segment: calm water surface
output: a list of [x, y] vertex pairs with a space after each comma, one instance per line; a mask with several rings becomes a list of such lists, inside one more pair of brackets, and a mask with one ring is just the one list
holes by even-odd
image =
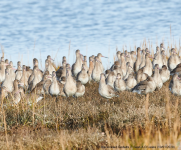
[[5, 53], [5, 57], [11, 60], [15, 63], [20, 59], [26, 65], [32, 65], [32, 58], [35, 57], [39, 59], [43, 63], [42, 67], [44, 67], [44, 60], [49, 53], [56, 61], [56, 63], [60, 63], [63, 55], [68, 57], [69, 43], [70, 47], [69, 63], [71, 63], [75, 60], [74, 53], [76, 49], [80, 49], [83, 54], [89, 56], [93, 54], [95, 55], [100, 52], [109, 57], [109, 60], [107, 59], [103, 61], [105, 65], [109, 65], [110, 62], [113, 62], [113, 54], [115, 54], [116, 46], [121, 50], [123, 46], [127, 45], [127, 50], [134, 49], [134, 45], [140, 46], [140, 42], [145, 38], [149, 39], [153, 44], [153, 46], [156, 46], [156, 41], [161, 42], [164, 37], [166, 44], [170, 39], [170, 24], [172, 28], [172, 34], [174, 41], [179, 42], [181, 30], [181, 1], [153, 0], [149, 2], [143, 0], [139, 1], [127, 0], [129, 1], [109, 0], [78, 0], [74, 1], [62, 0], [42, 0], [38, 1], [32, 0], [0, 0], [0, 44], [3, 45]]

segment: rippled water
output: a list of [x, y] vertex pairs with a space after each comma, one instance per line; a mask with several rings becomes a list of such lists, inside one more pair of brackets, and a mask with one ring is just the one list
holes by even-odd
[[181, 1], [159, 1], [153, 0], [149, 2], [143, 0], [139, 1], [127, 0], [129, 1], [107, 0], [78, 0], [74, 1], [62, 0], [55, 0], [51, 1], [45, 0], [38, 1], [32, 0], [24, 0], [26, 1], [18, 0], [15, 1], [11, 0], [0, 0], [0, 43], [4, 46], [5, 56], [15, 62], [19, 59], [21, 59], [25, 65], [31, 65], [33, 56], [41, 60], [44, 67], [44, 59], [49, 54], [56, 58], [56, 63], [60, 62], [63, 55], [68, 57], [69, 43], [70, 45], [70, 51], [69, 62], [72, 63], [74, 59], [74, 51], [79, 48], [83, 54], [88, 56], [100, 52], [111, 58], [108, 60], [103, 60], [106, 65], [113, 60], [113, 54], [115, 53], [116, 45], [120, 51], [126, 44], [128, 50], [133, 49], [134, 45], [140, 46], [140, 42], [145, 38], [150, 39], [154, 45], [156, 41], [160, 42], [163, 37], [166, 42], [170, 40], [170, 24], [172, 27], [172, 35], [177, 42], [179, 41], [181, 30]]

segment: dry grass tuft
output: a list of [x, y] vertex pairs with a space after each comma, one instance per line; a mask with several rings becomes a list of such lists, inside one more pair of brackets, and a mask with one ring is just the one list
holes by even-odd
[[[176, 148], [180, 139], [180, 134], [181, 98], [174, 95], [168, 90], [169, 81], [167, 81], [161, 90], [152, 93], [146, 96], [133, 93], [127, 91], [119, 93], [119, 96], [109, 100], [101, 97], [98, 92], [98, 83], [86, 84], [86, 91], [84, 97], [79, 98], [77, 99], [72, 97], [68, 98], [63, 97], [59, 97], [57, 102], [56, 100], [50, 96], [45, 96], [45, 100], [43, 100], [34, 106], [27, 104], [26, 100], [22, 100], [18, 106], [11, 106], [11, 99], [5, 99], [3, 106], [5, 120], [0, 119], [0, 135], [0, 149], [69, 149], [73, 148], [78, 149], [98, 149], [107, 146], [127, 146], [135, 148], [137, 146], [153, 146], [170, 144]], [[33, 115], [34, 117], [34, 124], [33, 121]]]

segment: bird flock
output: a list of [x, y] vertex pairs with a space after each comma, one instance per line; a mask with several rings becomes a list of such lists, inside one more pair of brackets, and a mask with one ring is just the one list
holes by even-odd
[[98, 92], [102, 97], [109, 98], [115, 97], [117, 92], [121, 92], [126, 90], [132, 92], [140, 94], [145, 94], [153, 92], [157, 89], [161, 89], [164, 83], [170, 79], [170, 75], [173, 76], [172, 80], [170, 82], [169, 88], [172, 93], [177, 95], [181, 95], [181, 59], [177, 53], [176, 49], [172, 48], [171, 53], [168, 59], [165, 54], [165, 48], [161, 42], [160, 47], [156, 46], [156, 52], [153, 57], [152, 57], [148, 48], [141, 50], [140, 46], [137, 49], [137, 53], [134, 51], [128, 52], [126, 49], [123, 53], [119, 51], [116, 52], [117, 59], [111, 67], [111, 68], [105, 71], [102, 63], [101, 58], [108, 58], [99, 53], [95, 56], [93, 55], [89, 57], [89, 67], [87, 61], [87, 56], [83, 56], [80, 52], [80, 50], [76, 50], [76, 61], [72, 66], [68, 64], [65, 56], [63, 56], [62, 60], [62, 64], [56, 72], [54, 65], [53, 60], [49, 54], [45, 62], [45, 70], [43, 71], [39, 69], [38, 63], [38, 59], [34, 58], [33, 61], [33, 70], [29, 66], [21, 65], [20, 61], [17, 62], [17, 69], [13, 68], [13, 63], [11, 60], [9, 63], [8, 59], [4, 60], [4, 57], [1, 57], [0, 68], [0, 76], [1, 88], [0, 92], [1, 96], [1, 99], [3, 99], [10, 96], [13, 100], [13, 104], [18, 104], [22, 98], [29, 100], [33, 98], [37, 102], [42, 99], [44, 94], [49, 94], [56, 97], [61, 96], [70, 97], [68, 96], [78, 97], [83, 96], [85, 92], [85, 84], [91, 84], [91, 82], [98, 82], [99, 84]]

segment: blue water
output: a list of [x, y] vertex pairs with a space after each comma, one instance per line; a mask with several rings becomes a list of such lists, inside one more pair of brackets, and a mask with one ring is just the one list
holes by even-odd
[[[140, 44], [145, 38], [153, 43], [153, 48], [164, 39], [166, 44], [171, 41], [179, 42], [181, 30], [181, 1], [153, 0], [149, 2], [143, 0], [139, 1], [127, 0], [128, 1], [110, 0], [77, 0], [73, 1], [63, 0], [39, 0], [41, 1], [33, 0], [0, 0], [0, 43], [4, 48], [6, 58], [13, 60], [14, 64], [20, 59], [25, 65], [32, 65], [32, 60], [34, 57], [38, 58], [44, 68], [44, 60], [49, 53], [54, 58], [56, 63], [60, 63], [63, 55], [67, 56], [69, 63], [73, 63], [75, 59], [74, 53], [76, 49], [80, 49], [82, 54], [89, 56], [93, 54], [96, 55], [99, 51], [110, 58], [104, 61], [105, 66], [113, 62], [113, 56], [116, 51], [116, 46], [120, 51], [124, 46], [124, 49], [133, 50], [135, 45], [140, 47]], [[172, 40], [170, 36], [170, 24], [172, 31]], [[70, 53], [69, 50], [69, 44], [70, 46]]]

